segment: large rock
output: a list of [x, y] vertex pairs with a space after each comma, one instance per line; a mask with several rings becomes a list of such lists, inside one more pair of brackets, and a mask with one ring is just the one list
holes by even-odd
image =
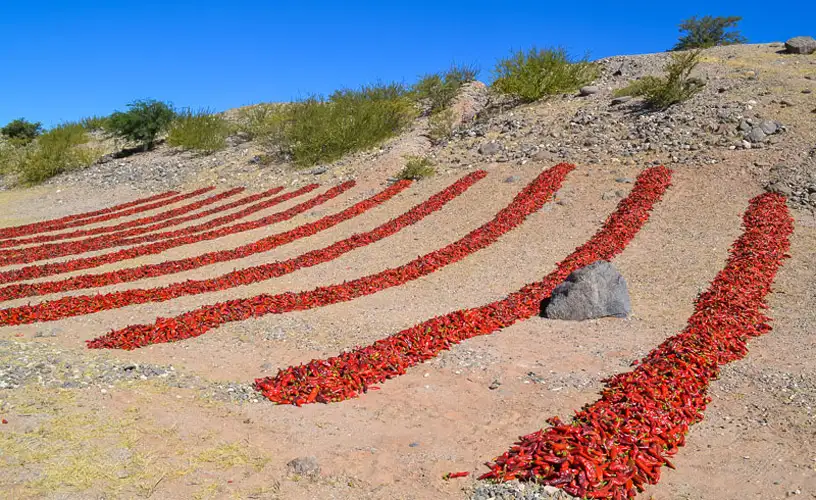
[[616, 317], [627, 317], [631, 311], [630, 300], [626, 281], [611, 263], [604, 261], [597, 261], [589, 265], [575, 271], [568, 276], [566, 280], [555, 288], [550, 299], [543, 304], [545, 316], [552, 319], [571, 320], [578, 321], [611, 316]]
[[811, 54], [816, 52], [816, 39], [809, 36], [800, 36], [789, 39], [785, 44], [786, 52], [794, 54]]

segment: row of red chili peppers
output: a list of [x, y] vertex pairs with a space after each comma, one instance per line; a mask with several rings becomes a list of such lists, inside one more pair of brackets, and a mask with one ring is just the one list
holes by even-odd
[[384, 190], [341, 211], [281, 233], [275, 234], [236, 248], [205, 253], [197, 256], [128, 268], [103, 273], [81, 275], [61, 280], [32, 283], [13, 284], [0, 288], [0, 301], [87, 288], [93, 288], [182, 272], [221, 262], [233, 260], [268, 251], [277, 247], [314, 234], [332, 227], [342, 222], [357, 216], [386, 201], [410, 186], [411, 181], [399, 181], [389, 186]]
[[[225, 227], [221, 227], [214, 230], [160, 241], [146, 245], [135, 246], [107, 254], [23, 267], [18, 269], [0, 272], [0, 284], [48, 276], [61, 273], [82, 270], [147, 255], [159, 254], [169, 249], [190, 244], [217, 239], [225, 236], [263, 227], [287, 220], [340, 195], [355, 185], [353, 180], [334, 187], [321, 194], [288, 209], [262, 218]], [[313, 184], [287, 194], [282, 195], [262, 203], [280, 202], [298, 196], [304, 192], [313, 189]], [[216, 221], [223, 225], [224, 219], [241, 217], [242, 211], [205, 223], [210, 224]], [[188, 229], [178, 230], [177, 234], [184, 234]]]
[[6, 250], [0, 250], [0, 256], [11, 255], [38, 247], [17, 248], [11, 249], [7, 247], [13, 247], [76, 238], [99, 234], [112, 233], [105, 236], [113, 238], [118, 237], [116, 231], [137, 227], [144, 232], [140, 226], [170, 219], [177, 216], [185, 214], [206, 206], [213, 204], [240, 193], [246, 189], [242, 187], [237, 187], [183, 206], [168, 210], [149, 216], [139, 218], [113, 225], [56, 233], [16, 239], [11, 239], [0, 241], [0, 248], [6, 248]]
[[[155, 233], [125, 238], [111, 238], [106, 235], [99, 236], [83, 240], [59, 243], [45, 244], [10, 255], [0, 256], [0, 266], [33, 262], [89, 252], [120, 246], [126, 246], [171, 239], [190, 235], [227, 224], [306, 193], [320, 187], [316, 184], [311, 184], [299, 189], [252, 205], [237, 212], [213, 219], [203, 223], [174, 230]], [[355, 184], [352, 180], [341, 185], [342, 192], [349, 189]], [[266, 224], [257, 221], [243, 223], [248, 225], [261, 224], [253, 227], [260, 227]]]
[[[276, 262], [240, 269], [215, 278], [184, 281], [165, 286], [146, 289], [132, 289], [104, 294], [66, 297], [41, 303], [0, 310], [0, 325], [14, 325], [55, 320], [143, 303], [164, 301], [183, 296], [217, 291], [258, 282], [282, 276], [299, 269], [325, 263], [353, 250], [383, 239], [419, 221], [428, 215], [438, 210], [487, 175], [485, 171], [477, 171], [464, 177], [439, 193], [400, 216], [385, 223], [366, 233], [359, 233], [319, 250], [314, 250], [281, 262]], [[360, 203], [357, 214], [390, 198], [395, 194], [410, 185], [410, 181], [400, 181], [373, 198]], [[311, 235], [320, 230], [317, 224], [311, 223], [287, 232], [290, 240]]]
[[178, 191], [168, 191], [148, 197], [139, 199], [98, 210], [61, 217], [56, 219], [52, 219], [38, 222], [4, 228], [0, 229], [0, 239], [2, 239], [53, 230], [60, 229], [63, 224], [100, 215], [110, 214], [122, 210], [177, 195]]
[[356, 397], [365, 392], [370, 385], [404, 374], [408, 368], [432, 358], [453, 345], [475, 336], [490, 334], [539, 313], [541, 301], [573, 271], [598, 260], [610, 259], [622, 251], [645, 223], [653, 206], [661, 197], [670, 184], [671, 171], [664, 167], [654, 167], [641, 172], [629, 196], [620, 202], [615, 212], [609, 216], [598, 233], [559, 264], [556, 269], [541, 281], [529, 284], [504, 299], [480, 307], [461, 310], [431, 319], [366, 346], [323, 360], [313, 360], [306, 364], [287, 368], [278, 372], [275, 376], [255, 380], [255, 387], [273, 402], [299, 405], [317, 402], [334, 402]]
[[707, 392], [710, 382], [718, 378], [721, 365], [744, 357], [747, 353], [747, 340], [770, 331], [769, 318], [762, 313], [776, 273], [789, 249], [793, 223], [782, 195], [767, 193], [754, 198], [744, 216], [744, 232], [732, 247], [727, 264], [696, 302], [695, 310], [682, 333], [668, 339], [639, 362], [634, 370], [607, 379], [600, 400], [578, 412], [568, 425], [553, 417], [549, 422], [553, 427], [523, 437], [507, 452], [488, 465], [491, 470], [480, 478], [502, 481], [515, 479], [532, 480], [561, 488], [570, 494], [581, 497], [619, 499], [632, 498], [647, 485], [659, 482], [662, 465], [674, 468], [667, 458], [684, 445], [689, 426], [703, 419], [703, 412], [710, 401]]
[[[493, 219], [457, 241], [396, 268], [390, 269], [340, 284], [321, 287], [310, 291], [274, 295], [264, 294], [245, 299], [239, 299], [202, 307], [172, 318], [160, 318], [153, 324], [133, 325], [87, 342], [90, 348], [111, 348], [132, 349], [156, 343], [176, 341], [198, 336], [227, 322], [239, 321], [268, 314], [276, 314], [319, 307], [375, 293], [387, 288], [397, 286], [431, 273], [490, 245], [523, 222], [526, 217], [540, 209], [560, 187], [565, 177], [575, 166], [567, 164], [560, 164], [542, 173], [520, 192], [510, 204], [499, 212]], [[360, 235], [357, 241], [353, 238], [319, 251], [326, 260], [344, 252], [344, 247], [358, 245], [374, 238], [376, 234]], [[406, 220], [381, 230], [387, 234], [410, 221]]]
[[[99, 223], [156, 209], [202, 195], [215, 189], [214, 185], [192, 191], [184, 194], [180, 194], [145, 205], [141, 205], [121, 211], [96, 216], [62, 223], [57, 226], [47, 227], [36, 232], [42, 232], [69, 229], [75, 227]], [[32, 234], [31, 230], [24, 230], [23, 232], [15, 231], [7, 236], [11, 237], [25, 236]]]

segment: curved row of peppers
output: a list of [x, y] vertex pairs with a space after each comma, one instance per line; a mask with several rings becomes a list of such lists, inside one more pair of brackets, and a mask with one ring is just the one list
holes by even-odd
[[0, 240], [14, 237], [59, 229], [62, 224], [101, 215], [111, 214], [129, 208], [149, 203], [180, 194], [173, 190], [165, 192], [98, 210], [65, 216], [59, 218], [36, 222], [22, 225], [0, 228]]
[[479, 307], [460, 310], [431, 319], [378, 341], [369, 346], [354, 349], [338, 356], [280, 370], [275, 376], [255, 380], [255, 387], [274, 403], [299, 405], [318, 402], [336, 402], [356, 397], [367, 391], [369, 386], [406, 373], [407, 369], [434, 357], [441, 351], [472, 337], [490, 334], [540, 312], [540, 302], [573, 271], [598, 260], [608, 260], [624, 250], [648, 219], [650, 212], [670, 185], [671, 171], [664, 167], [653, 167], [640, 174], [631, 192], [608, 218], [600, 230], [587, 242], [558, 264], [556, 269], [541, 281], [529, 284], [501, 300]]
[[[0, 288], [0, 302], [27, 297], [80, 289], [93, 288], [182, 272], [221, 262], [235, 260], [271, 250], [280, 246], [318, 233], [359, 215], [391, 198], [411, 185], [411, 181], [399, 181], [371, 197], [341, 211], [281, 233], [275, 234], [233, 249], [215, 251], [192, 257], [123, 269], [103, 273], [78, 276], [62, 280], [33, 283], [13, 284]], [[403, 216], [412, 218], [434, 206], [441, 208], [440, 202], [457, 195], [487, 174], [479, 171], [464, 177], [419, 205]]]
[[[32, 244], [104, 234], [109, 238], [115, 239], [138, 235], [181, 224], [240, 206], [246, 205], [276, 194], [283, 190], [281, 186], [259, 193], [249, 195], [229, 203], [191, 214], [189, 213], [243, 192], [246, 188], [238, 187], [190, 204], [150, 216], [112, 225], [74, 231], [13, 240], [0, 241], [0, 247], [6, 247]], [[0, 255], [6, 255], [12, 251], [0, 251]], [[23, 249], [16, 249], [17, 253], [33, 247]]]
[[[310, 291], [274, 295], [266, 294], [205, 306], [172, 318], [160, 318], [153, 324], [133, 325], [87, 342], [89, 348], [111, 348], [132, 349], [156, 343], [171, 342], [198, 336], [225, 323], [243, 320], [268, 314], [278, 314], [298, 310], [304, 310], [350, 300], [409, 282], [456, 262], [488, 246], [519, 225], [531, 214], [539, 210], [560, 187], [568, 173], [574, 169], [574, 165], [560, 164], [543, 172], [519, 193], [509, 205], [503, 209], [490, 221], [455, 242], [401, 266], [339, 284], [321, 287]], [[319, 251], [326, 259], [343, 252], [345, 247], [360, 244], [351, 239]], [[373, 235], [360, 235], [363, 243]], [[395, 224], [392, 230], [384, 227], [383, 231], [392, 231], [398, 228]]]
[[744, 232], [732, 246], [727, 264], [696, 302], [695, 310], [682, 333], [668, 339], [639, 362], [634, 370], [607, 379], [600, 400], [577, 412], [571, 423], [562, 423], [556, 416], [548, 421], [553, 427], [522, 437], [512, 448], [489, 465], [490, 471], [480, 478], [501, 481], [516, 479], [531, 480], [558, 487], [579, 498], [630, 499], [647, 484], [657, 484], [663, 464], [673, 469], [668, 459], [683, 445], [690, 425], [700, 422], [710, 398], [707, 394], [708, 385], [719, 376], [721, 365], [743, 358], [747, 353], [747, 340], [770, 331], [769, 318], [762, 312], [777, 271], [789, 249], [793, 223], [782, 195], [767, 193], [754, 198], [744, 216]]
[[[343, 193], [355, 185], [352, 181], [334, 187], [317, 196], [283, 211], [258, 219], [187, 236], [164, 240], [149, 244], [123, 249], [112, 253], [57, 262], [23, 267], [18, 269], [0, 272], [0, 284], [44, 277], [62, 273], [87, 269], [147, 255], [159, 254], [166, 250], [182, 246], [216, 239], [226, 236], [267, 226], [290, 219]], [[307, 187], [282, 196], [290, 198], [297, 196]], [[240, 212], [225, 217], [238, 217]], [[282, 199], [277, 197], [267, 202]]]
[[[211, 186], [192, 191], [188, 193], [181, 194], [146, 205], [142, 205], [130, 208], [123, 211], [81, 219], [61, 224], [57, 227], [44, 230], [46, 231], [63, 230], [75, 227], [99, 223], [152, 210], [192, 198], [196, 197], [214, 190], [215, 186]], [[19, 234], [13, 236], [23, 236], [31, 233]]]
[[[27, 263], [106, 249], [111, 247], [134, 245], [182, 237], [224, 225], [291, 199], [318, 188], [318, 184], [310, 184], [295, 191], [274, 197], [245, 208], [237, 212], [220, 217], [195, 225], [174, 230], [124, 238], [111, 238], [107, 235], [98, 236], [83, 240], [59, 243], [44, 244], [30, 249], [26, 248], [11, 255], [3, 255], [0, 250], [0, 266]], [[342, 192], [353, 187], [354, 182], [350, 181], [335, 188], [333, 193], [338, 194], [337, 188]], [[244, 224], [258, 223], [262, 226], [266, 225], [255, 220]]]
[[[124, 307], [135, 304], [166, 301], [182, 296], [212, 292], [272, 279], [304, 268], [313, 266], [333, 260], [346, 253], [383, 239], [418, 222], [430, 214], [439, 210], [487, 175], [485, 171], [478, 171], [464, 177], [447, 188], [400, 216], [387, 222], [368, 232], [356, 234], [322, 249], [316, 250], [282, 261], [244, 268], [213, 278], [197, 280], [188, 280], [164, 286], [145, 289], [132, 289], [104, 294], [66, 297], [33, 305], [28, 305], [0, 310], [0, 325], [15, 325], [57, 320], [69, 317]], [[359, 204], [365, 209], [389, 199], [395, 194], [410, 185], [410, 181], [400, 181], [373, 198], [370, 204], [367, 199]], [[313, 223], [288, 231], [290, 240], [315, 234], [321, 227]]]

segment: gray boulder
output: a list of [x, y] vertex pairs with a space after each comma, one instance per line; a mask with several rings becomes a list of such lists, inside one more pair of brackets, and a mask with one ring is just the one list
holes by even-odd
[[306, 477], [314, 477], [320, 474], [320, 466], [317, 460], [314, 456], [308, 456], [304, 457], [299, 457], [290, 461], [286, 465], [288, 471], [293, 474]]
[[568, 276], [566, 280], [555, 288], [550, 298], [543, 305], [546, 318], [578, 321], [611, 316], [615, 317], [624, 318], [630, 314], [631, 308], [627, 285], [624, 278], [611, 263], [604, 261], [598, 261], [575, 271]]
[[585, 86], [581, 88], [580, 88], [579, 92], [580, 96], [587, 96], [595, 94], [599, 92], [600, 91], [599, 87], [595, 86]]
[[502, 148], [500, 144], [492, 141], [483, 144], [479, 147], [478, 152], [483, 155], [488, 156], [494, 155], [500, 152]]
[[760, 143], [766, 140], [767, 134], [759, 127], [755, 127], [746, 135], [746, 139], [752, 143]]
[[778, 127], [777, 123], [771, 120], [763, 120], [759, 125], [759, 126], [765, 134], [770, 135], [774, 134], [778, 131]]
[[794, 54], [811, 54], [816, 52], [816, 39], [809, 36], [800, 36], [789, 39], [785, 44], [786, 52]]

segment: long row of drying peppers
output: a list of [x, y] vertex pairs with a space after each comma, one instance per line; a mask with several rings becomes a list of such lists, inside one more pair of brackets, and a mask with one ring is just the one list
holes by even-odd
[[[169, 191], [159, 194], [116, 205], [111, 207], [94, 211], [66, 216], [59, 218], [0, 229], [0, 239], [8, 238], [54, 230], [61, 229], [64, 224], [82, 219], [85, 219], [101, 215], [111, 214], [118, 211], [152, 202], [177, 195], [178, 191]], [[124, 215], [117, 214], [117, 218]]]
[[[75, 227], [99, 223], [156, 209], [182, 201], [202, 195], [215, 189], [215, 187], [211, 187], [202, 188], [185, 194], [181, 194], [145, 205], [136, 206], [122, 211], [76, 220], [61, 224], [57, 227], [46, 229], [38, 232], [69, 229]], [[20, 234], [14, 234], [15, 237], [28, 235], [33, 233], [27, 232]]]
[[38, 243], [83, 237], [104, 234], [109, 238], [118, 239], [147, 233], [199, 219], [241, 206], [249, 204], [279, 193], [284, 188], [278, 187], [238, 199], [229, 203], [191, 214], [189, 213], [240, 193], [246, 189], [239, 187], [178, 208], [159, 213], [155, 215], [136, 219], [118, 224], [94, 228], [14, 240], [0, 241], [0, 247], [5, 247]]
[[[0, 241], [0, 248], [8, 248], [0, 251], [0, 256], [10, 255], [23, 252], [36, 247], [19, 248], [7, 249], [13, 247], [82, 237], [97, 234], [111, 233], [118, 230], [132, 228], [159, 221], [163, 221], [176, 216], [185, 214], [235, 195], [245, 190], [242, 186], [175, 208], [152, 215], [131, 220], [114, 225], [97, 227], [90, 229], [83, 229], [53, 234], [49, 234], [17, 239], [12, 239]], [[117, 237], [112, 234], [106, 234], [107, 237]]]
[[389, 186], [380, 192], [341, 211], [281, 233], [275, 234], [233, 249], [219, 250], [191, 257], [111, 271], [105, 273], [81, 275], [61, 280], [43, 282], [14, 284], [0, 288], [0, 301], [80, 289], [93, 288], [182, 272], [221, 262], [239, 259], [267, 251], [302, 238], [310, 236], [357, 216], [390, 199], [411, 185], [411, 181], [399, 181]]
[[[183, 237], [221, 226], [301, 195], [320, 187], [316, 184], [311, 184], [299, 189], [252, 205], [237, 212], [213, 219], [203, 223], [174, 230], [124, 238], [111, 238], [105, 235], [90, 238], [82, 240], [59, 243], [45, 244], [36, 247], [26, 248], [11, 255], [4, 255], [0, 250], [0, 266], [33, 262], [43, 260], [95, 251], [118, 246], [134, 245]], [[335, 188], [344, 191], [351, 188], [354, 184], [352, 180]], [[255, 224], [266, 225], [257, 221], [251, 221], [243, 224]]]
[[[429, 274], [490, 245], [523, 222], [528, 216], [541, 208], [560, 187], [565, 177], [575, 166], [567, 164], [560, 164], [542, 173], [518, 194], [513, 201], [490, 221], [457, 241], [396, 268], [390, 269], [340, 284], [321, 287], [310, 291], [274, 295], [264, 294], [245, 299], [239, 299], [202, 307], [172, 318], [160, 318], [153, 324], [129, 326], [88, 342], [90, 348], [111, 348], [132, 349], [151, 344], [176, 341], [198, 336], [227, 322], [239, 321], [268, 314], [277, 314], [298, 310], [304, 310], [350, 300], [396, 286]], [[359, 245], [352, 240], [321, 250], [325, 260], [343, 252], [346, 245]], [[360, 236], [361, 244], [377, 235], [373, 234]], [[382, 229], [386, 233], [400, 227], [394, 224], [393, 229], [388, 228]]]
[[747, 353], [747, 340], [770, 331], [769, 318], [762, 313], [776, 273], [789, 248], [789, 238], [793, 231], [793, 222], [782, 195], [767, 193], [754, 198], [744, 216], [744, 232], [732, 247], [727, 264], [696, 302], [695, 310], [683, 332], [668, 339], [639, 362], [634, 370], [606, 380], [601, 399], [578, 412], [571, 423], [563, 423], [556, 418], [550, 420], [551, 427], [523, 437], [507, 452], [488, 465], [492, 469], [481, 478], [502, 481], [515, 479], [532, 480], [561, 488], [578, 497], [613, 499], [633, 498], [647, 484], [657, 484], [663, 465], [673, 467], [668, 458], [684, 445], [689, 426], [700, 421], [710, 397], [706, 394], [709, 384], [719, 376], [721, 365], [744, 357]]
[[[335, 259], [348, 252], [378, 241], [414, 224], [430, 214], [440, 209], [486, 175], [485, 171], [478, 171], [466, 176], [441, 192], [402, 215], [366, 233], [359, 233], [319, 250], [314, 250], [288, 260], [244, 268], [213, 278], [180, 282], [165, 286], [146, 289], [132, 289], [88, 296], [73, 296], [35, 304], [0, 310], [0, 325], [13, 325], [55, 320], [143, 303], [167, 301], [182, 296], [212, 292], [250, 284], [278, 277], [306, 267], [310, 267]], [[377, 196], [375, 202], [363, 206], [372, 206], [389, 198], [409, 185], [411, 181], [401, 181], [381, 193], [388, 196]], [[288, 232], [296, 239], [316, 233], [315, 227], [306, 225]]]
[[661, 197], [670, 184], [671, 171], [663, 167], [653, 167], [641, 173], [628, 197], [621, 201], [616, 210], [593, 237], [559, 264], [556, 269], [541, 281], [529, 284], [504, 299], [480, 307], [461, 310], [431, 319], [369, 345], [323, 360], [313, 360], [306, 364], [281, 370], [276, 376], [255, 380], [255, 387], [273, 402], [299, 405], [317, 402], [334, 402], [356, 397], [365, 392], [369, 386], [403, 374], [408, 368], [434, 357], [441, 351], [472, 337], [491, 333], [537, 314], [542, 300], [573, 271], [598, 260], [610, 259], [622, 251], [645, 223], [653, 206]]
[[[353, 186], [355, 182], [351, 181], [331, 188], [322, 194], [288, 209], [259, 219], [229, 226], [206, 232], [161, 241], [147, 245], [136, 246], [107, 254], [25, 267], [0, 273], [0, 283], [7, 283], [96, 267], [146, 255], [158, 254], [168, 249], [190, 244], [216, 239], [225, 236], [266, 226], [290, 219], [343, 193]], [[311, 190], [311, 185], [288, 194], [279, 196], [263, 203], [279, 202], [297, 196], [306, 190]], [[242, 212], [212, 220], [209, 224], [223, 219], [231, 217], [240, 217]], [[179, 230], [182, 234], [187, 230]]]

